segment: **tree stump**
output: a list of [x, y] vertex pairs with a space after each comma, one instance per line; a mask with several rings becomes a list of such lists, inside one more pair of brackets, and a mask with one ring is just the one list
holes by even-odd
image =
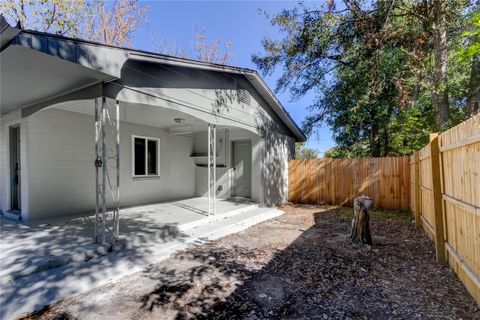
[[373, 200], [370, 198], [365, 196], [361, 196], [354, 199], [354, 217], [352, 221], [352, 227], [350, 235], [350, 239], [355, 243], [360, 242], [364, 244], [372, 245], [372, 240], [369, 225], [369, 215], [368, 211], [373, 204]]

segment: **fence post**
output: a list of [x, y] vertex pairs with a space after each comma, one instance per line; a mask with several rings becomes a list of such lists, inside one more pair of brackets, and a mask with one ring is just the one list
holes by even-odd
[[445, 242], [444, 231], [443, 208], [441, 181], [441, 176], [442, 172], [440, 164], [440, 153], [438, 133], [434, 133], [430, 135], [431, 153], [432, 175], [432, 182], [434, 202], [435, 230], [435, 240], [437, 261], [445, 265], [446, 261]]
[[415, 204], [414, 210], [415, 216], [415, 224], [416, 228], [420, 228], [421, 226], [421, 193], [420, 184], [421, 186], [420, 179], [420, 159], [419, 152], [417, 151], [414, 156], [414, 170], [415, 168], [414, 175], [414, 183], [415, 181], [414, 188], [414, 194], [415, 200], [414, 204]]

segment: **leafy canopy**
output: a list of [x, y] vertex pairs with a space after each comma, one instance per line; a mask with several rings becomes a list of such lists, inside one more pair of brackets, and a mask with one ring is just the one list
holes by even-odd
[[[434, 62], [433, 49], [433, 4], [426, 1], [370, 1], [346, 0], [342, 2], [329, 0], [324, 6], [303, 5], [268, 17], [273, 25], [278, 27], [284, 36], [281, 40], [263, 39], [265, 53], [253, 55], [252, 59], [264, 74], [272, 74], [277, 68], [281, 68], [282, 74], [277, 83], [276, 91], [290, 90], [293, 98], [299, 98], [311, 90], [317, 96], [310, 106], [302, 128], [309, 134], [319, 124], [326, 123], [332, 130], [337, 147], [328, 153], [337, 156], [381, 156], [408, 155], [428, 141], [428, 133], [438, 130], [435, 123], [435, 112], [432, 107], [432, 97], [434, 92], [433, 73]], [[450, 126], [464, 119], [464, 106], [468, 83], [470, 67], [466, 59], [451, 59], [449, 69], [448, 85], [450, 90]], [[465, 47], [461, 35], [466, 30], [466, 12], [471, 12], [469, 3], [461, 0], [453, 0], [446, 3], [450, 56]]]

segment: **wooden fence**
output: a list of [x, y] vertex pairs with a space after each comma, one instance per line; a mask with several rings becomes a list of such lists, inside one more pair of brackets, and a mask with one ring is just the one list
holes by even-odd
[[324, 158], [301, 160], [290, 160], [289, 165], [289, 201], [297, 203], [314, 204], [323, 203], [337, 205], [352, 205], [353, 199], [360, 195], [366, 195], [373, 198], [375, 207], [393, 209], [408, 209], [409, 201], [409, 170], [408, 157], [390, 157], [388, 158], [370, 158], [336, 159]]
[[437, 260], [442, 263], [449, 263], [465, 286], [480, 305], [480, 114], [439, 135], [433, 133], [430, 143], [410, 157], [410, 206], [415, 217], [416, 225], [423, 228], [436, 245]]

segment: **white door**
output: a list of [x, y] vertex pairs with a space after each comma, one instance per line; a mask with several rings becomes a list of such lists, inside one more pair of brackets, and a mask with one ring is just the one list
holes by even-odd
[[252, 149], [250, 141], [233, 141], [233, 156], [234, 184], [234, 192], [233, 196], [238, 197], [251, 197], [251, 182], [252, 160]]

